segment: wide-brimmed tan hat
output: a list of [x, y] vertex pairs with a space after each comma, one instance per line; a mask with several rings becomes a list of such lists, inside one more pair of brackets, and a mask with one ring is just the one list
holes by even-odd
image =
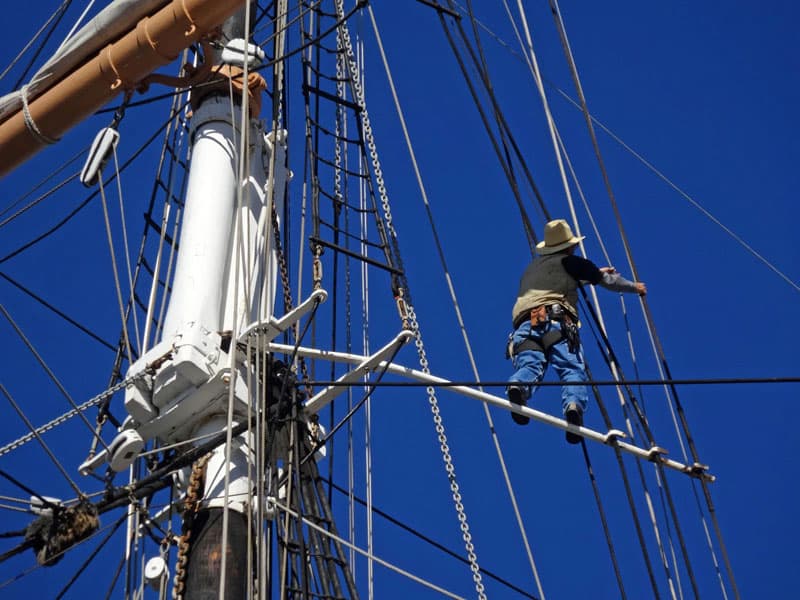
[[537, 252], [542, 255], [552, 254], [568, 248], [578, 243], [586, 237], [584, 236], [574, 236], [569, 224], [563, 219], [559, 219], [548, 222], [545, 226], [544, 231], [544, 241], [540, 242], [536, 245]]

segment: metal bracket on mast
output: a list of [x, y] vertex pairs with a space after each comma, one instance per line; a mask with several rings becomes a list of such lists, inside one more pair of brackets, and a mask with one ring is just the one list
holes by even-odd
[[302, 303], [279, 319], [277, 319], [273, 316], [264, 321], [259, 321], [248, 326], [240, 335], [238, 341], [243, 343], [252, 335], [257, 334], [260, 341], [265, 342], [271, 341], [294, 325], [301, 318], [312, 310], [317, 304], [326, 301], [328, 294], [324, 289], [317, 289]]
[[306, 411], [309, 415], [316, 413], [323, 408], [335, 398], [345, 392], [348, 384], [354, 383], [370, 371], [375, 369], [380, 363], [389, 359], [401, 346], [413, 337], [413, 332], [409, 330], [403, 330], [391, 341], [382, 348], [358, 364], [356, 368], [337, 379], [336, 385], [329, 386], [308, 400], [305, 406]]

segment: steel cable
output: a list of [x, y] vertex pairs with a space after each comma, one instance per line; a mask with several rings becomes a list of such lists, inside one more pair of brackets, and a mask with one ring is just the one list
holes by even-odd
[[[356, 99], [361, 109], [360, 116], [366, 142], [370, 151], [373, 168], [384, 213], [384, 219], [394, 250], [394, 257], [402, 268], [397, 235], [392, 224], [392, 217], [369, 118], [366, 108], [363, 89], [358, 74], [357, 65], [344, 15], [343, 0], [335, 0], [336, 10], [341, 22], [340, 29], [342, 42], [347, 54], [347, 66]], [[456, 479], [454, 467], [439, 409], [438, 402], [433, 388], [427, 387], [428, 398], [447, 473], [464, 543], [468, 554], [475, 588], [479, 598], [485, 599], [484, 587], [481, 580], [480, 569], [468, 525], [466, 513]], [[414, 335], [421, 368], [426, 372], [430, 372], [419, 326], [410, 299], [410, 294], [406, 280], [407, 303], [409, 326]]]
[[[562, 42], [587, 126], [615, 216], [631, 272], [635, 280], [639, 280], [638, 274], [620, 212], [601, 153], [576, 66], [569, 44], [557, 0], [550, 0], [550, 5]], [[715, 528], [728, 575], [735, 597], [740, 598], [732, 568], [713, 507], [710, 491], [706, 485], [702, 484], [706, 499], [708, 510]], [[667, 375], [671, 377], [662, 345], [656, 331], [655, 324], [646, 299], [640, 299], [649, 332], [657, 350], [657, 355]], [[681, 403], [673, 386], [672, 391], [675, 407], [679, 415], [685, 436], [695, 462], [700, 462]], [[684, 554], [695, 591], [696, 586], [684, 547]], [[713, 546], [711, 550], [713, 556]]]
[[[435, 243], [440, 264], [445, 277], [454, 311], [473, 373], [476, 379], [480, 379], [477, 366], [456, 293], [434, 219], [433, 214], [402, 110], [371, 5], [368, 11], [394, 101], [397, 112], [416, 177], [418, 186]], [[487, 423], [504, 477], [506, 486], [523, 540], [527, 556], [541, 597], [544, 598], [544, 593], [522, 519], [516, 497], [510, 479], [501, 447], [488, 406], [484, 402], [483, 407]]]

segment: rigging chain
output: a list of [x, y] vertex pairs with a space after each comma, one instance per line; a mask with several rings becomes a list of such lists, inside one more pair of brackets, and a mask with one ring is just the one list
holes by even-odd
[[172, 594], [173, 600], [182, 600], [185, 585], [186, 573], [186, 567], [189, 552], [192, 522], [200, 506], [200, 497], [205, 478], [207, 464], [211, 456], [210, 452], [193, 464], [184, 502], [183, 534], [178, 538], [177, 549], [176, 569]]
[[[444, 253], [441, 244], [420, 171], [418, 169], [415, 155], [395, 87], [372, 8], [368, 10], [389, 83], [406, 140], [409, 152], [417, 177], [419, 187], [439, 256], [441, 266], [449, 287], [454, 310], [462, 333], [466, 351], [476, 378], [480, 379], [466, 327], [463, 321], [455, 289], [452, 282]], [[509, 499], [512, 505], [528, 560], [541, 598], [545, 596], [513, 487], [508, 474], [502, 449], [494, 427], [488, 404], [483, 404], [487, 425], [494, 441], [497, 457], [505, 479]], [[509, 161], [506, 171], [518, 201], [521, 201], [516, 182], [513, 177], [513, 170]], [[532, 234], [532, 229], [524, 206], [520, 205], [526, 230]], [[534, 183], [530, 182], [540, 201], [542, 209], [548, 214]], [[492, 98], [491, 86], [488, 82], [488, 73], [485, 73], [483, 79]], [[499, 107], [495, 104], [495, 114], [505, 126]], [[479, 112], [484, 113], [480, 105], [473, 93]], [[510, 130], [507, 135], [516, 148]], [[486, 128], [490, 138], [494, 139], [491, 129]], [[406, 313], [401, 312], [401, 318], [408, 318]], [[445, 21], [440, 12], [440, 18], [444, 27]], [[520, 155], [520, 160], [526, 169], [524, 160]], [[531, 235], [528, 240], [534, 239], [536, 235]], [[449, 33], [445, 26], [445, 31], [451, 40]], [[467, 76], [467, 84], [472, 86]], [[457, 50], [453, 45], [453, 49], [457, 55]], [[503, 162], [504, 170], [507, 165]], [[503, 143], [505, 149], [505, 137]]]
[[[284, 296], [284, 305], [287, 313], [293, 309], [293, 301], [291, 295], [290, 283], [288, 271], [288, 266], [285, 254], [282, 247], [277, 211], [273, 202], [272, 209], [272, 220], [273, 224], [272, 228], [274, 237], [276, 253]], [[309, 380], [307, 365], [303, 357], [299, 357], [299, 361], [302, 378], [305, 382]], [[312, 387], [307, 385], [307, 392], [310, 398], [313, 394]], [[315, 281], [315, 289], [322, 286], [317, 286]]]
[[[336, 108], [334, 159], [334, 195], [337, 201], [343, 202], [348, 192], [348, 178], [341, 175], [348, 171], [348, 142], [343, 140], [347, 135], [347, 116], [343, 104], [339, 103]], [[352, 484], [355, 474], [355, 456], [354, 431], [352, 423], [348, 423], [346, 446], [348, 473], [350, 492], [348, 496], [348, 522], [350, 539], [356, 539], [355, 497]], [[352, 288], [351, 265], [349, 258], [345, 257], [345, 335], [347, 352], [352, 351]], [[366, 308], [361, 310], [361, 342], [365, 353], [369, 352], [368, 340], [369, 322], [368, 285], [364, 266], [361, 266], [361, 295]], [[343, 100], [346, 99], [346, 70], [345, 59], [340, 51], [336, 54], [336, 84], [337, 96]], [[367, 489], [370, 502], [367, 506], [367, 519], [368, 539], [371, 539], [374, 506], [371, 501], [370, 479], [367, 481]], [[364, 208], [365, 196], [365, 188], [363, 180], [358, 182], [359, 208]], [[333, 504], [331, 491], [335, 486], [330, 473], [327, 482], [329, 489], [328, 503]], [[359, 214], [358, 223], [362, 236], [366, 237], [364, 216]], [[347, 394], [348, 408], [351, 412], [354, 407], [352, 390], [348, 390]], [[350, 231], [349, 210], [344, 210], [345, 230]], [[356, 557], [355, 551], [351, 549], [349, 553], [350, 563], [354, 565]], [[328, 430], [333, 431], [335, 424], [332, 410]], [[368, 576], [370, 594], [374, 584], [372, 576]], [[333, 441], [330, 449], [331, 463], [334, 455]], [[341, 49], [341, 43], [337, 37], [337, 47]], [[359, 160], [360, 172], [363, 168], [363, 162]], [[366, 411], [366, 419], [371, 414]], [[369, 467], [365, 472], [370, 473]], [[365, 434], [369, 435], [369, 428]]]
[[47, 423], [39, 428], [0, 448], [0, 457], [20, 447], [35, 438], [36, 434], [41, 434], [51, 430], [65, 422], [69, 419], [111, 397], [115, 393], [134, 383], [145, 376], [147, 372], [142, 372], [134, 376], [126, 379], [120, 382], [82, 404]]
[[[387, 229], [391, 237], [395, 253], [399, 259], [397, 244], [397, 236], [392, 223], [391, 211], [374, 138], [358, 73], [357, 65], [347, 24], [343, 18], [344, 13], [343, 0], [335, 0], [336, 11], [341, 21], [340, 30], [341, 40], [347, 55], [347, 66], [351, 76], [351, 81], [359, 107], [364, 136], [369, 150]], [[428, 386], [427, 392], [435, 426], [455, 506], [477, 593], [481, 600], [486, 598], [476, 554], [473, 545], [465, 511], [455, 474], [455, 470], [446, 437], [434, 388]], [[429, 365], [424, 347], [418, 322], [413, 307], [410, 302], [406, 304], [410, 326], [414, 335], [421, 368], [425, 373], [430, 374]]]

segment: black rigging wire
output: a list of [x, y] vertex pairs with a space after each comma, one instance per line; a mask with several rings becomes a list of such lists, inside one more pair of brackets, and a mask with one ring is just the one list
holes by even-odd
[[127, 557], [123, 554], [119, 562], [116, 570], [113, 576], [107, 593], [104, 600], [111, 600], [114, 588], [120, 576], [125, 563], [127, 562]]
[[5, 532], [0, 533], [0, 538], [4, 538], [19, 537], [24, 536], [28, 528], [23, 528], [25, 529]]
[[[605, 386], [622, 387], [632, 385], [651, 386], [676, 385], [714, 385], [737, 384], [795, 384], [800, 383], [800, 376], [786, 376], [788, 377], [744, 378], [650, 379], [640, 380], [588, 380], [584, 382], [566, 381], [557, 380], [553, 381], [542, 381], [534, 384], [538, 387], [557, 387], [566, 385], [575, 386]], [[460, 380], [456, 381], [425, 382], [417, 381], [383, 381], [374, 385], [385, 387], [477, 387], [506, 387], [512, 383], [506, 380], [487, 381]], [[339, 386], [360, 385], [356, 383], [344, 383], [332, 380], [308, 380], [308, 384], [316, 386]]]
[[[620, 212], [601, 153], [586, 100], [582, 90], [576, 66], [570, 50], [562, 17], [556, 0], [550, 0], [552, 13], [562, 41], [562, 45], [567, 59], [598, 162], [612, 207], [631, 271], [635, 279], [639, 281], [638, 272], [633, 257], [632, 250], [622, 221]], [[736, 598], [740, 597], [732, 567], [713, 505], [710, 491], [705, 482], [701, 482], [708, 509], [733, 591]], [[646, 299], [642, 298], [641, 302], [646, 322], [651, 332], [658, 356], [668, 378], [672, 379], [665, 353], [656, 329], [655, 324]], [[671, 386], [675, 408], [679, 416], [682, 428], [694, 461], [701, 462], [688, 425], [687, 419], [675, 387]], [[696, 585], [692, 577], [692, 585]]]
[[365, 385], [369, 388], [364, 395], [342, 418], [339, 423], [332, 427], [330, 431], [326, 434], [324, 438], [316, 442], [316, 443], [301, 461], [301, 465], [311, 458], [317, 450], [323, 446], [344, 424], [350, 422], [350, 420], [368, 400], [371, 396], [376, 388], [372, 383], [378, 384], [387, 371], [388, 367], [396, 356], [402, 346], [397, 346], [394, 350], [391, 356], [387, 358], [386, 363], [376, 376], [376, 380]]
[[55, 598], [55, 600], [61, 600], [70, 588], [80, 576], [87, 568], [97, 555], [110, 540], [119, 528], [127, 519], [127, 514], [126, 514], [119, 518], [112, 528], [98, 545], [90, 554]]
[[27, 486], [0, 468], [0, 476], [4, 478], [25, 492], [34, 496], [42, 502], [44, 507], [54, 510], [58, 510], [58, 505], [54, 504], [54, 503]]
[[[630, 511], [632, 516], [637, 537], [647, 570], [649, 579], [653, 593], [654, 600], [660, 600], [660, 595], [655, 577], [651, 559], [648, 551], [641, 522], [634, 498], [628, 473], [623, 460], [622, 453], [617, 445], [613, 445], [615, 455], [622, 478]], [[607, 429], [611, 430], [613, 426], [610, 416], [597, 386], [591, 386], [598, 407]], [[636, 465], [641, 476], [641, 481], [646, 490], [646, 485], [640, 463], [636, 460]], [[587, 364], [586, 368], [588, 377], [593, 377]]]
[[273, 7], [274, 2], [271, 2], [262, 8], [258, 2], [258, 9], [260, 10], [260, 14], [258, 14], [253, 23], [252, 28], [255, 34], [258, 30], [258, 26], [261, 21], [265, 18], [270, 16], [269, 9]]
[[418, 2], [434, 9], [441, 14], [442, 13], [446, 14], [456, 20], [461, 20], [461, 15], [457, 12], [440, 4], [435, 0], [415, 0]]
[[598, 514], [600, 518], [609, 551], [610, 556], [620, 592], [620, 597], [624, 600], [627, 598], [620, 569], [603, 505], [598, 486], [587, 448], [585, 439], [581, 437], [580, 442], [588, 476], [589, 476], [598, 510]]
[[[594, 331], [596, 336], [601, 337], [604, 345], [600, 350], [610, 368], [614, 364], [618, 371], [618, 377], [624, 385], [629, 400], [629, 404], [634, 410], [638, 418], [638, 425], [651, 446], [655, 446], [655, 440], [646, 418], [630, 386], [630, 382], [626, 380], [623, 374], [622, 367], [601, 324], [600, 319], [589, 300], [582, 285], [580, 289], [585, 307], [589, 310], [595, 325]], [[662, 500], [666, 500], [671, 509], [670, 513], [675, 531], [678, 537], [688, 576], [696, 597], [698, 597], [696, 582], [687, 551], [677, 512], [674, 507], [674, 503], [662, 465], [658, 463], [657, 468], [657, 473]], [[644, 474], [639, 463], [637, 463], [642, 484], [646, 490]], [[668, 565], [664, 563], [665, 568], [669, 577]], [[624, 407], [628, 409], [628, 403]]]
[[662, 486], [662, 492], [665, 496], [669, 507], [672, 520], [678, 540], [685, 567], [694, 593], [695, 598], [700, 598], [697, 582], [695, 577], [682, 530], [675, 505], [663, 467], [660, 463], [656, 463]]
[[57, 315], [90, 337], [109, 349], [116, 352], [117, 347], [102, 338], [83, 325], [78, 322], [45, 300], [41, 297], [6, 274], [0, 271], [0, 277]]
[[[643, 420], [643, 414], [636, 403], [631, 393], [632, 403], [640, 419]], [[468, 10], [471, 17], [473, 25], [473, 29], [475, 29], [475, 24], [474, 15], [472, 12], [471, 6], [468, 1]], [[687, 569], [692, 579], [693, 587], [694, 583], [693, 575], [691, 572], [691, 568], [688, 563], [688, 559], [684, 553], [687, 564]], [[645, 429], [648, 434], [648, 438], [652, 441], [652, 437], [649, 433], [649, 428], [647, 428], [645, 423]], [[440, 12], [440, 19], [444, 20], [443, 19]], [[678, 528], [677, 520], [676, 522], [676, 528]], [[475, 32], [476, 38], [477, 36], [477, 32]], [[609, 351], [610, 349], [610, 345], [608, 345]], [[480, 69], [479, 67], [479, 71], [484, 72]], [[629, 393], [630, 391], [629, 387], [628, 389]], [[704, 489], [706, 487], [704, 484]], [[678, 515], [673, 515], [676, 517]], [[614, 558], [612, 555], [612, 559]], [[635, 276], [635, 270], [634, 273]], [[616, 562], [615, 565], [616, 568]], [[552, 1], [551, 4], [552, 6]], [[452, 41], [451, 44], [452, 46]], [[485, 62], [484, 65], [485, 67]], [[463, 66], [462, 69], [463, 71]], [[588, 462], [587, 465], [588, 467]], [[671, 502], [671, 497], [670, 500]], [[681, 538], [682, 540], [682, 535]]]
[[[545, 221], [550, 221], [551, 217], [543, 198], [535, 182], [525, 159], [513, 135], [501, 109], [489, 77], [488, 64], [485, 57], [478, 30], [478, 23], [472, 8], [471, 0], [467, 0], [467, 8], [478, 53], [477, 59], [475, 53], [468, 41], [460, 20], [456, 20], [462, 38], [466, 44], [475, 67], [481, 75], [481, 79], [492, 105], [492, 109], [500, 132], [504, 149], [509, 165], [511, 165], [507, 143], [510, 143], [527, 179], [532, 191], [536, 198], [538, 207]], [[447, 0], [451, 7], [455, 6], [454, 0]]]
[[[628, 401], [623, 407], [623, 412], [630, 420], [637, 429], [642, 438], [647, 440], [651, 446], [656, 444], [646, 425], [646, 416], [632, 388], [633, 383], [626, 379], [623, 370], [594, 306], [589, 300], [584, 288], [580, 287], [581, 296], [580, 300], [583, 308], [592, 316], [588, 321], [599, 351], [611, 373], [616, 369], [615, 381], [619, 382], [625, 393]], [[639, 383], [640, 389], [643, 384]]]
[[[250, 72], [263, 71], [277, 64], [285, 61], [289, 58], [313, 45], [317, 44], [331, 33], [343, 23], [350, 19], [356, 11], [367, 4], [367, 0], [359, 0], [359, 2], [340, 20], [320, 34], [319, 37], [310, 39], [305, 43], [285, 53], [278, 59], [273, 59], [266, 62], [256, 68], [250, 69]], [[201, 90], [205, 87], [216, 85], [218, 82], [211, 81], [202, 83], [195, 84], [186, 88], [181, 88], [162, 94], [153, 96], [142, 100], [129, 102], [125, 105], [129, 108], [133, 108], [153, 103], [165, 99], [180, 95], [188, 91], [194, 91]], [[96, 115], [116, 112], [121, 105], [95, 111]], [[242, 76], [240, 75], [231, 78], [235, 79]], [[153, 140], [148, 140], [147, 145]]]
[[[298, 427], [300, 423], [298, 403], [292, 402], [291, 422], [294, 428], [293, 445], [289, 461], [291, 466], [287, 474], [287, 480], [292, 479], [293, 489], [300, 493], [291, 494], [290, 499], [294, 504], [294, 508], [297, 514], [297, 519], [293, 519], [290, 528], [293, 524], [295, 536], [293, 545], [299, 545], [298, 562], [305, 563], [305, 558], [307, 554], [305, 537], [302, 532], [302, 524], [304, 517], [302, 496], [302, 481], [300, 443]], [[309, 598], [309, 583], [308, 578], [310, 568], [299, 568], [303, 594], [303, 598]], [[284, 552], [289, 552], [288, 544]], [[296, 395], [296, 389], [292, 395]]]
[[[84, 544], [112, 526], [110, 525], [95, 531], [86, 537], [50, 556], [48, 556], [49, 560], [57, 561], [69, 551]], [[32, 567], [7, 580], [0, 582], [0, 589], [2, 589], [35, 571], [43, 567], [39, 563]], [[16, 547], [0, 556], [0, 563], [11, 557], [27, 549], [32, 547], [32, 542], [27, 540]], [[128, 517], [126, 515], [123, 520]]]
[[29, 62], [27, 66], [14, 85], [12, 89], [17, 89], [25, 78], [41, 53], [58, 25], [66, 12], [72, 0], [65, 0], [48, 19], [25, 48], [23, 48], [17, 56], [0, 75], [1, 81], [17, 63], [27, 51], [39, 35], [49, 26], [50, 28]]
[[[3, 227], [23, 214], [35, 206], [78, 177], [78, 173], [76, 172], [37, 197], [12, 215], [0, 222], [0, 227]], [[85, 156], [89, 146], [81, 150], [63, 164], [25, 194], [11, 203], [4, 209], [0, 212], [0, 216], [5, 214], [46, 183], [67, 168], [80, 157]]]
[[[627, 307], [622, 295], [620, 296], [622, 315], [624, 328], [630, 338], [632, 329], [628, 314]], [[638, 361], [637, 361], [633, 351], [632, 342], [631, 343], [631, 362], [633, 369], [634, 379], [637, 380], [641, 379], [641, 375]], [[642, 410], [646, 415], [646, 408], [644, 392], [640, 387], [638, 396], [641, 401]]]
[[474, 85], [470, 77], [463, 60], [445, 20], [443, 15], [439, 13], [440, 21], [448, 41], [454, 54], [488, 136], [511, 188], [513, 194], [518, 205], [527, 241], [532, 255], [537, 240], [535, 232], [523, 203], [518, 184], [505, 154], [501, 150], [496, 139]]
[[[346, 122], [343, 102], [344, 88], [349, 81], [346, 75], [339, 80], [339, 67], [346, 58], [339, 54], [335, 55], [336, 68], [334, 77], [329, 78], [324, 75], [322, 65], [322, 44], [314, 47], [308, 58], [302, 61], [304, 89], [304, 101], [307, 117], [311, 116], [309, 91], [304, 87], [310, 83], [311, 75], [315, 77], [315, 89], [320, 92], [323, 80], [336, 83], [335, 130], [334, 141], [336, 155], [344, 145], [345, 152], [349, 144], [342, 136], [342, 130]], [[322, 93], [315, 93], [313, 110], [312, 129], [315, 138], [308, 140], [309, 162], [316, 192], [315, 212], [312, 216], [317, 239], [319, 238], [321, 220], [319, 208], [319, 194], [323, 193], [319, 186], [319, 179], [320, 164], [328, 164], [334, 169], [334, 178], [339, 178], [341, 165], [336, 163], [339, 156], [328, 163], [320, 153], [320, 132], [324, 131], [320, 123]], [[339, 252], [339, 220], [341, 212], [345, 212], [345, 222], [349, 211], [343, 200], [349, 197], [346, 189], [339, 197], [330, 196], [333, 206], [335, 224], [333, 258], [333, 281], [338, 282], [338, 269], [343, 256], [349, 270], [350, 255]], [[333, 289], [332, 308], [331, 347], [336, 347], [337, 337], [339, 286], [335, 284]], [[336, 405], [335, 401], [330, 404], [328, 429], [332, 432], [335, 427], [335, 415]], [[332, 473], [333, 469], [329, 469], [327, 481], [327, 499], [329, 506], [332, 505]], [[314, 36], [319, 37], [323, 19], [320, 14], [315, 20], [316, 29]], [[329, 445], [331, 466], [336, 455], [334, 440]], [[345, 232], [345, 246], [349, 250], [350, 234], [349, 229]], [[330, 378], [335, 379], [335, 365], [331, 363]], [[363, 152], [363, 140], [359, 139], [357, 148]], [[303, 26], [302, 37], [310, 37]], [[346, 327], [346, 335], [349, 341], [350, 330]], [[347, 298], [349, 299], [349, 288], [346, 287]], [[344, 177], [345, 185], [349, 179]]]
[[[91, 193], [76, 207], [55, 225], [36, 237], [0, 259], [0, 265], [21, 253], [42, 241], [60, 229], [65, 225], [98, 195], [100, 191], [96, 190]], [[155, 131], [155, 133], [125, 162], [120, 167], [118, 173], [124, 172], [129, 165], [142, 154], [152, 141], [167, 127], [174, 117], [170, 115], [169, 119]], [[107, 178], [106, 183], [116, 180], [117, 175], [116, 173]]]
[[[455, 551], [440, 543], [386, 512], [374, 506], [373, 503], [371, 511], [377, 515], [417, 538], [463, 563], [468, 565], [469, 561]], [[492, 579], [502, 584], [520, 595], [533, 600], [537, 600], [536, 596], [517, 586], [506, 579], [487, 569], [480, 567], [480, 572]], [[335, 483], [330, 483], [331, 487], [335, 490], [344, 495], [350, 497], [350, 492]], [[366, 507], [367, 505], [366, 501], [357, 496], [353, 495], [352, 498], [357, 504]]]

